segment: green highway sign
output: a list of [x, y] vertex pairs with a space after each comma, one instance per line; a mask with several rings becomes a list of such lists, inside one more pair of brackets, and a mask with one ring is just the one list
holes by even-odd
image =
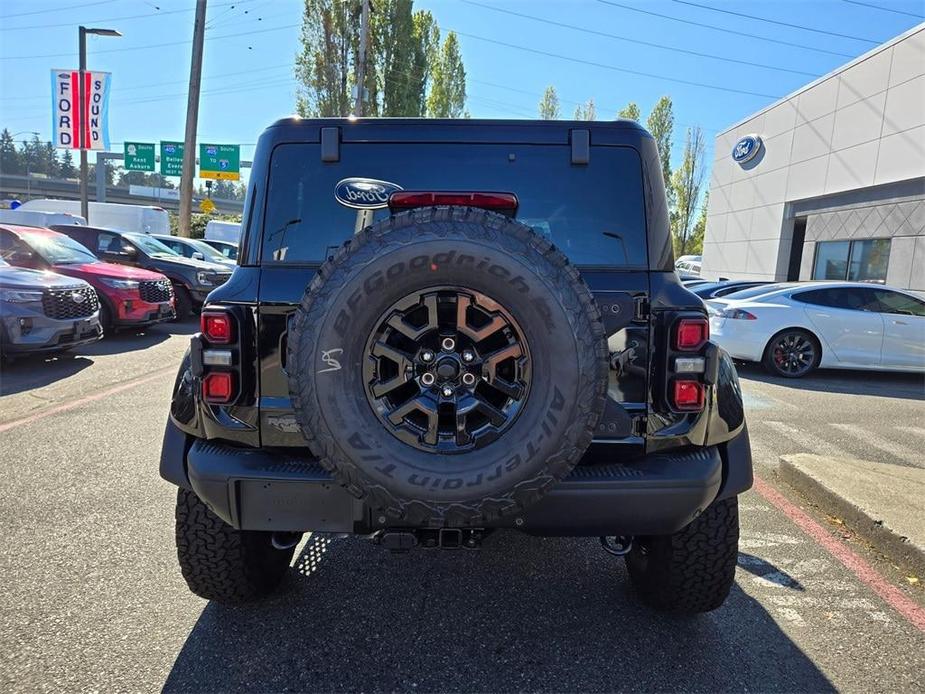
[[199, 177], [207, 179], [240, 180], [240, 145], [232, 145], [201, 144], [199, 158], [200, 164]]
[[184, 153], [184, 143], [178, 142], [162, 141], [160, 144], [160, 174], [166, 176], [181, 176]]
[[156, 147], [154, 143], [124, 142], [124, 169], [130, 171], [139, 171], [152, 172], [156, 170], [155, 165], [155, 151]]

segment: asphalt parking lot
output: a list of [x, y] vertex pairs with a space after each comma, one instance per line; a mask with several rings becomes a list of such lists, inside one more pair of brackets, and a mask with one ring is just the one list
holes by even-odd
[[925, 467], [925, 388], [921, 377], [823, 372], [797, 383], [770, 378], [754, 366], [741, 369], [758, 476], [757, 488], [741, 497], [742, 534], [737, 584], [723, 608], [695, 619], [668, 618], [645, 609], [633, 598], [622, 562], [602, 552], [595, 539], [544, 539], [497, 534], [478, 552], [426, 552], [392, 555], [361, 541], [314, 536], [304, 543], [280, 595], [241, 609], [210, 604], [189, 593], [176, 567], [172, 522], [174, 489], [157, 477], [157, 459], [175, 369], [194, 324], [166, 324], [139, 335], [119, 335], [64, 358], [21, 361], [0, 371], [0, 432], [2, 443], [0, 574], [6, 583], [0, 597], [0, 684], [4, 691], [60, 690], [277, 691], [283, 690], [556, 691], [668, 690], [673, 691], [925, 691], [925, 627], [922, 588], [776, 480], [777, 457], [793, 451], [848, 455], [904, 465]]

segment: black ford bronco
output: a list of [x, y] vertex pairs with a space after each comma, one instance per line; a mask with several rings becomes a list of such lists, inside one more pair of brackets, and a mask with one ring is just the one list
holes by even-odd
[[605, 550], [624, 557], [638, 595], [657, 608], [683, 612], [711, 611], [723, 602], [733, 582], [738, 542], [737, 496], [752, 485], [752, 463], [740, 389], [732, 361], [710, 339], [702, 301], [682, 287], [673, 269], [667, 205], [655, 142], [636, 122], [478, 121], [285, 119], [273, 124], [260, 138], [247, 194], [238, 266], [227, 283], [211, 292], [176, 381], [161, 457], [160, 475], [177, 486], [176, 535], [180, 567], [192, 591], [208, 599], [236, 603], [268, 594], [284, 577], [303, 532], [359, 535], [394, 551], [421, 547], [475, 549], [502, 528], [546, 536], [599, 536]]

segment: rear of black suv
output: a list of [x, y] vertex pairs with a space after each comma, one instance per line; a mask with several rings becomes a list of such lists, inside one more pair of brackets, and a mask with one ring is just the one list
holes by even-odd
[[[654, 140], [635, 123], [377, 120], [281, 120], [261, 135], [246, 201], [239, 264], [229, 282], [211, 293], [177, 380], [161, 460], [161, 476], [179, 486], [176, 533], [181, 568], [192, 590], [205, 597], [234, 602], [264, 595], [282, 579], [302, 532], [335, 532], [365, 536], [397, 551], [417, 546], [477, 548], [492, 531], [509, 528], [540, 535], [599, 536], [606, 551], [626, 557], [632, 580], [645, 601], [661, 608], [697, 613], [720, 606], [733, 581], [738, 537], [737, 495], [751, 486], [751, 456], [738, 382], [731, 360], [710, 340], [703, 303], [680, 285], [673, 266], [664, 188]], [[232, 551], [215, 554], [213, 539]]]

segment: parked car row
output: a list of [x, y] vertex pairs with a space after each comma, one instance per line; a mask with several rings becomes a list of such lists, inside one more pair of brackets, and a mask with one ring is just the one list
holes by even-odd
[[742, 280], [711, 282], [685, 281], [689, 290], [704, 299], [710, 318], [711, 337], [736, 360], [761, 363], [773, 374], [789, 378], [804, 377], [819, 367], [889, 371], [925, 372], [925, 300], [911, 291], [886, 286], [863, 283], [826, 281], [772, 283]]
[[120, 231], [77, 224], [57, 224], [52, 228], [0, 223], [0, 343], [4, 357], [11, 357], [24, 352], [67, 350], [101, 338], [104, 333], [187, 317], [202, 306], [209, 292], [230, 278], [233, 263], [211, 246], [206, 247], [224, 259], [219, 263], [184, 257], [150, 234]]

